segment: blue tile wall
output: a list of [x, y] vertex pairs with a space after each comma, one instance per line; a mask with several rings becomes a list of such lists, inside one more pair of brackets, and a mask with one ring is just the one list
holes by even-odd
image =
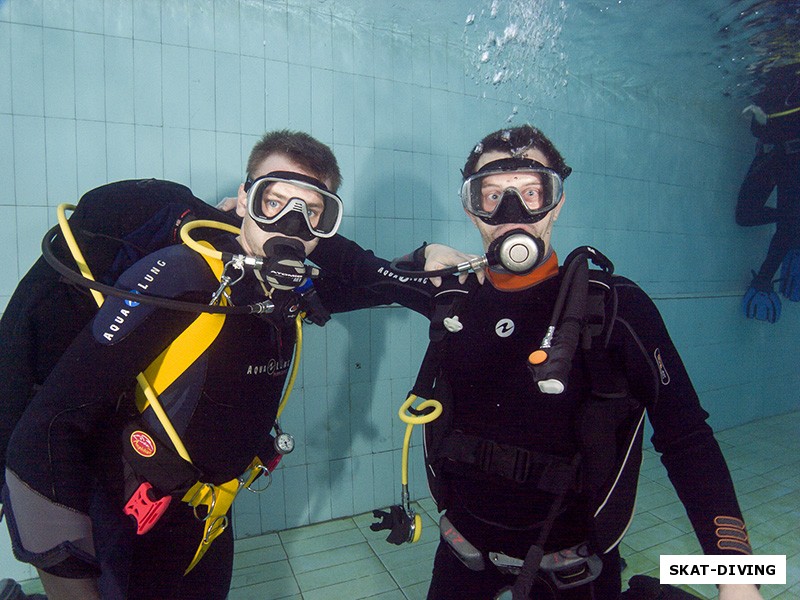
[[75, 77], [74, 36], [71, 31], [47, 28], [43, 30], [43, 41], [44, 115], [51, 117], [75, 118]]
[[[142, 33], [142, 25], [139, 15], [140, 9], [149, 5], [148, 9], [152, 10], [153, 2], [146, 2], [133, 4], [122, 0], [104, 0], [103, 13], [103, 20], [104, 24], [103, 31], [106, 35], [129, 38], [134, 37], [140, 38]], [[79, 16], [82, 16], [86, 6], [77, 4], [75, 8]], [[156, 26], [155, 31], [160, 33], [160, 27]], [[136, 35], [134, 35], [134, 23], [136, 23]]]
[[[732, 220], [736, 193], [752, 154], [752, 141], [733, 101], [687, 105], [668, 98], [635, 98], [602, 81], [571, 80], [566, 87], [540, 91], [479, 85], [467, 70], [460, 28], [431, 32], [363, 21], [302, 0], [6, 0], [0, 3], [0, 82], [0, 147], [0, 310], [4, 309], [16, 283], [38, 255], [39, 238], [54, 220], [54, 207], [108, 181], [137, 177], [162, 177], [183, 183], [210, 203], [236, 192], [250, 148], [265, 130], [285, 127], [306, 130], [334, 148], [343, 171], [344, 233], [383, 257], [399, 256], [426, 241], [441, 241], [475, 253], [481, 242], [458, 202], [459, 170], [472, 147], [487, 131], [531, 120], [552, 137], [575, 171], [566, 184], [567, 199], [553, 240], [562, 257], [576, 244], [594, 244], [611, 256], [620, 272], [635, 279], [654, 296], [717, 429], [797, 408], [799, 375], [793, 361], [800, 311], [785, 301], [783, 318], [776, 327], [742, 320], [738, 300], [769, 244], [769, 228], [739, 229]], [[336, 317], [325, 329], [307, 326], [301, 369], [281, 424], [298, 438], [297, 450], [282, 461], [270, 488], [260, 495], [245, 493], [236, 508], [236, 535], [242, 537], [370, 510], [399, 501], [400, 446], [405, 429], [395, 413], [410, 386], [426, 345], [426, 319], [393, 306]], [[419, 430], [412, 437], [411, 492], [427, 495]]]
[[12, 206], [16, 204], [15, 191], [13, 184], [14, 180], [14, 147], [13, 118], [8, 114], [0, 114], [0, 180], [8, 183], [0, 187], [0, 206]]

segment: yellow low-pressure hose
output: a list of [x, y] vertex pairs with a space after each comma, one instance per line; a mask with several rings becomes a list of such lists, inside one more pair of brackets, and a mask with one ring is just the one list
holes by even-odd
[[440, 416], [442, 412], [442, 407], [441, 403], [434, 399], [425, 400], [416, 407], [416, 411], [422, 411], [428, 408], [434, 408], [430, 413], [421, 415], [416, 415], [409, 413], [409, 409], [414, 402], [419, 398], [415, 395], [411, 393], [406, 400], [401, 406], [398, 412], [399, 418], [407, 425], [404, 438], [403, 449], [401, 473], [401, 482], [404, 486], [408, 484], [408, 458], [411, 435], [414, 425], [421, 425], [431, 422]]
[[211, 220], [194, 220], [188, 222], [181, 227], [180, 232], [181, 240], [191, 249], [199, 253], [214, 259], [222, 260], [222, 253], [214, 249], [204, 246], [192, 239], [189, 233], [194, 229], [203, 227], [217, 229], [236, 234], [240, 234], [240, 228], [229, 224]]
[[780, 112], [778, 112], [767, 115], [768, 118], [776, 118], [786, 116], [800, 111], [800, 106], [799, 106]]
[[[195, 220], [186, 223], [181, 227], [180, 236], [183, 242], [191, 249], [212, 259], [222, 260], [222, 253], [199, 243], [189, 235], [192, 230], [198, 228], [209, 228], [221, 230], [236, 234], [240, 234], [240, 229], [232, 225], [211, 220]], [[276, 419], [280, 416], [284, 409], [293, 388], [298, 371], [302, 349], [302, 324], [305, 313], [301, 313], [295, 318], [296, 336], [296, 342], [293, 356], [291, 372], [277, 411]]]
[[419, 541], [422, 531], [422, 518], [410, 508], [410, 498], [408, 488], [408, 462], [411, 436], [414, 426], [430, 423], [442, 414], [442, 404], [434, 399], [424, 400], [415, 409], [418, 413], [430, 408], [434, 409], [424, 414], [413, 414], [408, 411], [418, 398], [415, 394], [410, 394], [398, 411], [399, 418], [407, 425], [404, 437], [401, 468], [402, 497], [403, 509], [409, 517], [413, 518], [412, 536], [409, 542], [414, 543]]
[[279, 418], [284, 409], [293, 388], [298, 371], [302, 350], [303, 333], [302, 328], [303, 319], [306, 313], [301, 313], [295, 318], [296, 340], [291, 371], [289, 378], [277, 411], [276, 418]]
[[[181, 457], [188, 462], [192, 462], [188, 452], [182, 442], [152, 387], [143, 374], [139, 373], [136, 378], [138, 383], [175, 448]], [[67, 210], [75, 210], [75, 205], [64, 203], [57, 206], [57, 215], [60, 228], [71, 253], [77, 264], [82, 275], [89, 280], [96, 281], [80, 249], [69, 225], [66, 215]], [[99, 308], [105, 299], [98, 291], [90, 290]]]

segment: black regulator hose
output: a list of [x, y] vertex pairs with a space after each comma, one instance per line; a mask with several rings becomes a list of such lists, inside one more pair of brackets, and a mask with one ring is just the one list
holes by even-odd
[[57, 272], [71, 283], [112, 296], [138, 303], [152, 304], [161, 308], [185, 312], [198, 313], [227, 314], [258, 314], [271, 312], [273, 308], [272, 303], [261, 303], [243, 306], [225, 306], [209, 305], [144, 294], [135, 293], [86, 278], [80, 273], [72, 269], [62, 262], [55, 254], [52, 247], [52, 242], [58, 233], [59, 227], [57, 224], [47, 232], [42, 241], [42, 254], [48, 264]]
[[413, 261], [407, 261], [405, 257], [393, 260], [390, 264], [392, 270], [401, 275], [411, 277], [439, 277], [481, 270], [493, 266], [498, 266], [510, 273], [524, 275], [532, 271], [543, 262], [545, 249], [542, 240], [533, 236], [521, 229], [515, 229], [507, 232], [493, 241], [489, 246], [485, 255], [452, 266], [430, 271], [413, 269]]

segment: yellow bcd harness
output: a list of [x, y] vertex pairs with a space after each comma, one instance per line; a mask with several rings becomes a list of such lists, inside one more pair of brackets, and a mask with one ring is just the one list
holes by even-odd
[[[145, 370], [137, 375], [136, 404], [140, 413], [150, 408], [158, 419], [178, 454], [188, 463], [192, 463], [190, 456], [157, 396], [162, 393], [209, 348], [222, 329], [225, 319], [225, 314], [201, 313]], [[193, 507], [195, 517], [204, 522], [204, 534], [193, 559], [187, 568], [185, 574], [193, 569], [213, 542], [226, 528], [229, 522], [227, 514], [238, 492], [244, 487], [249, 487], [260, 474], [269, 472], [258, 457], [254, 457], [247, 470], [239, 477], [219, 485], [196, 481], [181, 499]], [[66, 217], [66, 210], [75, 210], [73, 205], [63, 204], [58, 206], [58, 220], [66, 242], [83, 276], [88, 279], [95, 280], [72, 233]], [[215, 275], [220, 279], [223, 273], [222, 260], [201, 253]], [[102, 306], [104, 299], [101, 293], [91, 290], [97, 305]], [[160, 517], [160, 512], [145, 528], [140, 527], [140, 534], [148, 531]], [[294, 378], [293, 372], [287, 391], [278, 410], [283, 408]], [[211, 245], [203, 241], [197, 241], [200, 245], [213, 250]], [[205, 516], [199, 516], [198, 509], [205, 505]], [[223, 294], [221, 304], [226, 306], [227, 302]]]
[[[144, 378], [158, 397], [207, 350], [219, 334], [227, 316], [223, 314], [201, 313], [143, 372]], [[266, 468], [256, 456], [243, 475], [219, 485], [197, 481], [181, 499], [193, 507], [195, 517], [204, 522], [204, 534], [196, 553], [185, 573], [189, 572], [199, 561], [216, 538], [224, 531], [228, 524], [227, 514], [238, 492], [244, 487], [249, 487]], [[136, 404], [140, 414], [156, 404], [140, 383], [136, 390]], [[202, 254], [201, 255], [219, 280], [222, 276], [223, 266], [221, 261]], [[179, 451], [185, 460], [192, 462], [184, 448], [183, 452]], [[205, 515], [201, 517], [197, 510], [205, 505]], [[198, 241], [201, 245], [213, 249], [208, 242]], [[223, 294], [220, 304], [224, 306], [227, 302]]]

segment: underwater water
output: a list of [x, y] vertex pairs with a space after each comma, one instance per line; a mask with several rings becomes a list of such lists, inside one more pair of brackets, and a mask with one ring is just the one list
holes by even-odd
[[[53, 223], [56, 205], [111, 181], [151, 177], [179, 181], [211, 204], [236, 192], [250, 148], [265, 130], [285, 127], [307, 131], [333, 147], [343, 168], [344, 234], [385, 257], [401, 256], [425, 241], [441, 241], [473, 253], [482, 246], [456, 198], [466, 153], [487, 131], [530, 122], [552, 137], [573, 169], [555, 243], [561, 256], [577, 245], [592, 244], [610, 256], [620, 273], [638, 282], [655, 297], [716, 429], [796, 409], [800, 377], [795, 363], [800, 307], [786, 304], [780, 325], [774, 326], [744, 320], [739, 301], [770, 239], [768, 228], [741, 229], [733, 222], [737, 191], [752, 156], [753, 140], [741, 111], [766, 74], [796, 63], [798, 0], [147, 0], [0, 0], [0, 82], [0, 149], [0, 310], [4, 309], [18, 280], [39, 256], [41, 237]], [[278, 472], [270, 494], [243, 496], [237, 509], [237, 536], [244, 537], [363, 512], [398, 502], [398, 458], [403, 432], [396, 410], [414, 378], [427, 342], [427, 323], [401, 309], [383, 308], [335, 317], [325, 328], [308, 328], [302, 368], [283, 426], [298, 437], [298, 448]], [[419, 459], [412, 474], [415, 491], [427, 490]]]
[[719, 95], [747, 97], [759, 92], [770, 72], [782, 66], [800, 64], [800, 1], [796, 0], [502, 0], [445, 0], [432, 4], [426, 1], [372, 3], [365, 0], [326, 0], [317, 3], [354, 16], [440, 34], [461, 30], [469, 75], [475, 83], [497, 86], [513, 82], [537, 93], [568, 85], [571, 80], [602, 80], [626, 95], [644, 94], [707, 100]]

